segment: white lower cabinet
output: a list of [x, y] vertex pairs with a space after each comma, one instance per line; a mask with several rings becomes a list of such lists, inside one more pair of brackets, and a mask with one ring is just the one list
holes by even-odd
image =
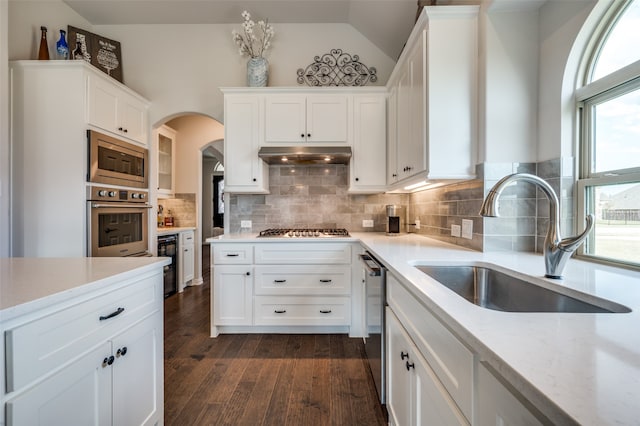
[[30, 390], [6, 403], [6, 418], [8, 426], [17, 425], [112, 425], [112, 380], [110, 368], [106, 368], [102, 365], [104, 357], [111, 354], [111, 343], [105, 343], [87, 354]]
[[[6, 342], [5, 376], [7, 380], [3, 394], [7, 426], [33, 425], [147, 425], [163, 424], [163, 294], [162, 273], [158, 272], [130, 282], [113, 291], [106, 291], [102, 288], [77, 300], [54, 306], [45, 307], [41, 311], [19, 317], [0, 327]], [[25, 362], [32, 366], [33, 374], [26, 369]]]
[[468, 425], [468, 422], [425, 359], [420, 353], [409, 336], [391, 310], [387, 307], [387, 316], [386, 329], [388, 342], [387, 353], [388, 377], [388, 393], [387, 406], [390, 424], [399, 426], [408, 425]]
[[483, 365], [479, 363], [478, 372], [478, 390], [477, 394], [478, 408], [478, 424], [485, 426], [521, 425], [522, 426], [536, 426], [544, 424], [512, 393]]
[[178, 274], [179, 278], [179, 291], [182, 291], [187, 284], [194, 279], [195, 266], [194, 247], [195, 249], [194, 240], [194, 231], [185, 231], [180, 233], [179, 242], [178, 262], [179, 268]]
[[490, 426], [521, 425], [532, 426], [550, 423], [513, 390], [503, 384], [507, 382], [485, 365], [480, 356], [473, 352], [436, 317], [421, 302], [415, 295], [392, 274], [387, 274], [387, 306], [386, 311], [387, 353], [387, 406], [390, 424], [398, 426], [411, 425], [469, 425]]
[[212, 317], [214, 325], [252, 325], [253, 321], [253, 280], [252, 271], [253, 267], [250, 265], [222, 265], [213, 267], [213, 281], [212, 304], [213, 313]]
[[212, 336], [216, 336], [221, 332], [259, 332], [270, 331], [279, 332], [299, 330], [303, 327], [311, 327], [318, 332], [349, 331], [352, 323], [352, 244], [347, 242], [314, 242], [232, 243], [226, 242], [212, 244]]

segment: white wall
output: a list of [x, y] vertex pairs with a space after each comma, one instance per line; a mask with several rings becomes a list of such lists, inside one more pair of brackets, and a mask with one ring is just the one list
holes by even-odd
[[48, 1], [27, 1], [9, 0], [9, 60], [16, 60], [37, 59], [41, 32], [39, 27], [44, 26], [48, 29], [47, 38], [50, 56], [54, 57], [56, 43], [59, 38], [59, 29], [67, 30], [68, 24], [88, 31], [93, 31], [92, 25], [65, 4], [58, 0]]
[[[94, 26], [95, 32], [121, 42], [125, 83], [152, 101], [150, 116], [151, 122], [155, 123], [178, 112], [195, 112], [202, 113], [223, 121], [223, 97], [218, 87], [246, 86], [246, 57], [241, 57], [231, 39], [231, 29], [238, 29], [239, 25], [123, 25], [119, 26]], [[314, 56], [326, 53], [333, 48], [341, 48], [346, 52], [359, 55], [363, 63], [377, 68], [379, 77], [377, 84], [384, 85], [396, 63], [348, 24], [274, 24], [276, 32], [272, 48], [266, 56], [270, 63], [269, 86], [297, 86], [297, 68], [304, 68], [312, 62]]]
[[195, 234], [195, 258], [196, 274], [195, 281], [201, 281], [202, 277], [201, 268], [201, 248], [203, 231], [202, 224], [202, 148], [213, 141], [224, 139], [224, 127], [214, 119], [201, 115], [186, 115], [171, 120], [166, 124], [176, 131], [176, 193], [196, 193], [196, 218], [197, 228]]
[[9, 180], [10, 172], [9, 149], [9, 89], [8, 66], [8, 36], [9, 32], [8, 15], [8, 2], [0, 0], [0, 257], [9, 257], [9, 252], [10, 242], [9, 238], [10, 234], [9, 215], [10, 208], [9, 197]]
[[538, 162], [561, 157], [575, 156], [575, 108], [573, 96], [580, 59], [586, 46], [586, 41], [602, 16], [612, 1], [608, 0], [580, 0], [582, 1], [548, 2], [540, 9], [540, 70], [539, 121]]
[[480, 116], [479, 155], [480, 162], [527, 162], [536, 161], [537, 127], [538, 67], [538, 11], [534, 8], [509, 8], [499, 7], [485, 2], [482, 7], [486, 13], [480, 16], [481, 40], [480, 75], [480, 99], [479, 112]]

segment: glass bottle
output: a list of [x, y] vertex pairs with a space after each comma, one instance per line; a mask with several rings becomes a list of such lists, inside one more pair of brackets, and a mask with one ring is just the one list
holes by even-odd
[[41, 37], [39, 51], [38, 56], [38, 60], [50, 60], [49, 53], [47, 39], [47, 29], [45, 26], [41, 26]]
[[56, 47], [57, 59], [61, 60], [65, 60], [68, 59], [69, 55], [69, 49], [65, 36], [66, 36], [66, 32], [64, 30], [60, 30], [60, 38], [57, 42]]
[[71, 59], [76, 60], [84, 60], [84, 58], [82, 50], [82, 44], [80, 41], [76, 41], [76, 46], [72, 53], [71, 58]]

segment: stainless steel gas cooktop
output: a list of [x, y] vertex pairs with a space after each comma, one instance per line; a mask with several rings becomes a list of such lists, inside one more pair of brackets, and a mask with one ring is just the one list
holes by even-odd
[[342, 228], [272, 228], [260, 232], [258, 236], [263, 237], [298, 238], [325, 238], [348, 237], [350, 236], [347, 230]]

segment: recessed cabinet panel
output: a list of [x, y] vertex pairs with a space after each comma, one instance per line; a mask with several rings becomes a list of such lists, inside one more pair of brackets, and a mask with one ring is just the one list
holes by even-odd
[[106, 78], [91, 73], [88, 77], [88, 120], [90, 124], [105, 130], [117, 136], [129, 139], [147, 146], [147, 106], [144, 102], [130, 94], [124, 89]]
[[255, 325], [284, 325], [307, 326], [335, 326], [350, 325], [351, 321], [350, 308], [350, 297], [318, 297], [264, 296], [256, 296], [255, 309]]
[[239, 95], [225, 95], [225, 191], [229, 193], [268, 193], [268, 167], [258, 156], [258, 150], [261, 143], [261, 122], [260, 113], [261, 109], [259, 96]]
[[314, 266], [304, 265], [287, 265], [285, 269], [279, 265], [255, 266], [255, 294], [262, 295], [351, 295], [351, 265], [336, 265], [329, 268], [323, 265]]
[[265, 101], [265, 142], [285, 142], [289, 143], [302, 142], [306, 140], [306, 96], [268, 96]]
[[214, 325], [252, 325], [253, 321], [253, 275], [251, 266], [225, 266], [214, 266], [212, 302]]
[[314, 143], [321, 143], [332, 142], [347, 143], [348, 139], [348, 101], [346, 96], [334, 96], [325, 95], [321, 96], [308, 96], [307, 101], [307, 142]]
[[60, 425], [108, 425], [113, 424], [112, 419], [112, 398], [111, 367], [102, 365], [103, 359], [111, 354], [111, 343], [104, 343], [95, 349], [33, 388], [17, 397], [8, 401], [6, 405], [7, 426], [35, 425], [44, 426], [53, 424]]
[[287, 95], [267, 94], [265, 98], [265, 144], [286, 144], [284, 145], [307, 143], [348, 143], [349, 136], [348, 95], [318, 95], [296, 94]]
[[500, 382], [481, 362], [478, 368], [478, 424], [490, 426], [491, 425], [499, 426], [506, 425], [539, 426], [543, 424], [504, 386]]
[[349, 192], [384, 192], [386, 185], [386, 176], [385, 172], [386, 164], [385, 151], [386, 129], [386, 100], [384, 95], [376, 96], [360, 96], [354, 96], [353, 145], [353, 155], [351, 161], [350, 185]]
[[472, 414], [473, 354], [436, 318], [391, 274], [387, 274], [387, 297], [389, 305], [400, 320], [417, 347], [447, 390], [452, 396], [466, 417], [470, 419]]

